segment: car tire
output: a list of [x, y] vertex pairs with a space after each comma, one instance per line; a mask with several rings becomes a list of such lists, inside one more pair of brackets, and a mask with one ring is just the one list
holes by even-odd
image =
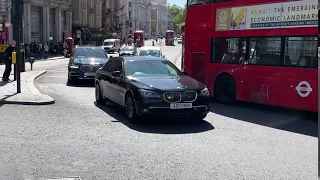
[[[74, 84], [74, 79], [73, 79], [68, 75], [67, 85], [71, 85]], [[69, 73], [68, 72], [68, 74], [69, 74]]]
[[134, 101], [133, 96], [132, 94], [128, 94], [127, 96], [126, 94], [125, 102], [125, 106], [126, 116], [131, 123], [136, 124], [140, 124], [142, 121], [142, 117], [137, 114], [136, 111], [136, 106]]
[[96, 83], [95, 88], [95, 93], [96, 103], [100, 105], [105, 105], [107, 101], [106, 100], [102, 95], [101, 90], [99, 83]]
[[74, 82], [74, 81], [68, 78], [67, 83], [68, 85], [72, 85]]
[[215, 83], [214, 90], [214, 96], [217, 101], [224, 104], [231, 104], [235, 101], [236, 97], [236, 84], [232, 76], [230, 75], [223, 75], [219, 77], [218, 78]]

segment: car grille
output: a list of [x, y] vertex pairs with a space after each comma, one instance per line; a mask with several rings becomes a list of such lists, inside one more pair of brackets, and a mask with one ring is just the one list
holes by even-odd
[[181, 95], [181, 101], [186, 102], [191, 102], [195, 101], [197, 97], [197, 93], [192, 91], [190, 92], [183, 92]]
[[181, 94], [178, 92], [167, 92], [163, 94], [164, 100], [168, 102], [180, 102], [181, 100]]
[[108, 47], [103, 48], [106, 50], [107, 50], [111, 49]]
[[98, 65], [83, 65], [79, 68], [84, 72], [95, 72], [102, 66]]

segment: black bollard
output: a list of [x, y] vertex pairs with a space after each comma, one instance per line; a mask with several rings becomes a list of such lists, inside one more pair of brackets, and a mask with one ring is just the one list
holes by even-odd
[[33, 70], [33, 64], [35, 61], [33, 57], [30, 57], [29, 62], [31, 66], [31, 70]]

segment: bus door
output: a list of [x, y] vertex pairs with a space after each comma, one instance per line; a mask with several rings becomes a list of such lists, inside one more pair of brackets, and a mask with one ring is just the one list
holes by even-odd
[[246, 77], [243, 85], [245, 86], [248, 91], [244, 99], [254, 102], [264, 104], [274, 104], [277, 102], [283, 97], [282, 94], [283, 93], [281, 88], [276, 87], [283, 84], [283, 80], [276, 76], [279, 70], [279, 66], [281, 65], [281, 38], [269, 37], [271, 38], [250, 38], [249, 48], [247, 51], [249, 55], [248, 59], [245, 61], [245, 65], [244, 72]]
[[[317, 111], [317, 92], [315, 92], [317, 87], [317, 81], [315, 77], [317, 77], [317, 40], [311, 41], [301, 40], [301, 37], [268, 37], [266, 38], [251, 38], [250, 43], [250, 57], [245, 66], [246, 80], [246, 86], [250, 88], [249, 93], [247, 96], [250, 101], [259, 103], [292, 108]], [[285, 44], [284, 53], [281, 46], [284, 43]]]
[[318, 109], [318, 94], [317, 90], [318, 86], [318, 78], [317, 41], [317, 37], [316, 36], [312, 37], [285, 37], [285, 52], [284, 50], [285, 58], [285, 65], [279, 73], [279, 78], [282, 78], [284, 83], [282, 85], [283, 90], [285, 91], [283, 95], [285, 99], [280, 103], [284, 106], [291, 108], [306, 110], [311, 110], [316, 112]]

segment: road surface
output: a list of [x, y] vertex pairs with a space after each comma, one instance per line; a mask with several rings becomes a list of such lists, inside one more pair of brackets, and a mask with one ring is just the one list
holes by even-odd
[[[56, 99], [56, 104], [47, 106], [26, 106], [4, 105], [0, 108], [1, 125], [0, 130], [0, 177], [11, 177], [11, 179], [44, 178], [79, 176], [83, 179], [137, 179], [141, 180], [160, 179], [174, 179], [181, 180], [196, 179], [200, 180], [225, 179], [259, 179], [263, 180], [286, 179], [316, 179], [318, 172], [318, 144], [316, 115], [271, 107], [241, 103], [231, 106], [222, 105], [213, 102], [211, 112], [203, 122], [194, 123], [182, 120], [173, 120], [155, 119], [144, 125], [139, 126], [130, 124], [123, 115], [124, 111], [111, 105], [99, 107], [94, 104], [94, 87], [92, 81], [84, 82], [71, 86], [67, 86], [67, 66], [68, 60], [58, 60], [40, 66], [49, 72], [37, 80], [36, 84], [40, 91], [51, 96]], [[161, 46], [165, 56], [176, 63], [174, 59], [180, 55], [181, 45], [170, 47]]]

